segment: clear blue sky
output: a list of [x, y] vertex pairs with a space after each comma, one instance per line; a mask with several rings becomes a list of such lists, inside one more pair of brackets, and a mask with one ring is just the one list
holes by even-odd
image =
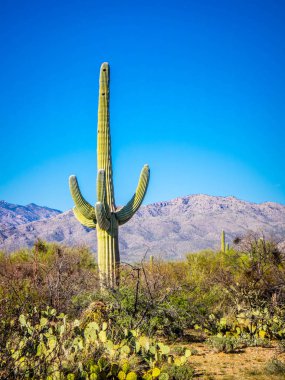
[[285, 4], [283, 0], [265, 1], [260, 0], [126, 1], [47, 0], [15, 1], [1, 1], [0, 16], [0, 123], [1, 127], [0, 150], [0, 198], [13, 203], [26, 204], [31, 202], [65, 210], [72, 206], [68, 185], [68, 176], [76, 173], [85, 196], [91, 203], [95, 202], [97, 101], [99, 66], [106, 60], [111, 64], [111, 129], [116, 203], [120, 205], [128, 201], [135, 189], [140, 170], [145, 162], [151, 167], [151, 181], [145, 204], [190, 194], [231, 195], [254, 202], [272, 201], [285, 203], [285, 17]]

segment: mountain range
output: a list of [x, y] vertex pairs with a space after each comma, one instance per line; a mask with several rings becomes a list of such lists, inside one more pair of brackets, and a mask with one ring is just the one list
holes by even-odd
[[[277, 240], [281, 247], [285, 246], [285, 205], [269, 202], [259, 204], [243, 201], [233, 197], [223, 197], [204, 195], [199, 194], [177, 198], [169, 201], [159, 202], [141, 207], [132, 219], [120, 228], [120, 248], [122, 261], [139, 261], [146, 255], [152, 255], [167, 259], [181, 259], [187, 253], [209, 248], [214, 249], [219, 248], [221, 229], [226, 232], [226, 241], [231, 245], [234, 238], [252, 232]], [[96, 253], [96, 231], [84, 227], [74, 218], [72, 210], [64, 212], [31, 204], [24, 206], [15, 205], [0, 201], [0, 249], [9, 252], [24, 247], [31, 247], [38, 238], [48, 241], [54, 241], [69, 245], [87, 245]]]
[[7, 237], [12, 235], [15, 230], [18, 226], [43, 219], [50, 218], [57, 215], [61, 213], [61, 211], [53, 209], [46, 207], [39, 206], [33, 203], [24, 206], [12, 204], [4, 201], [0, 201], [0, 242], [5, 240]]

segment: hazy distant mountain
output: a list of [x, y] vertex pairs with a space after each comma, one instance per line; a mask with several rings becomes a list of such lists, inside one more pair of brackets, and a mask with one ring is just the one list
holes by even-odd
[[[269, 202], [258, 204], [242, 201], [232, 197], [221, 197], [202, 195], [193, 195], [141, 207], [134, 217], [126, 224], [120, 228], [120, 245], [122, 260], [134, 261], [141, 259], [148, 249], [148, 254], [157, 255], [169, 259], [178, 259], [186, 253], [208, 248], [218, 248], [221, 230], [224, 229], [226, 233], [226, 240], [231, 244], [233, 238], [251, 231], [264, 234], [268, 237], [273, 237], [284, 244], [285, 240], [285, 205]], [[58, 210], [44, 209], [59, 214], [51, 217], [46, 210], [45, 219], [19, 225], [11, 230], [9, 236], [5, 236], [0, 243], [0, 248], [9, 251], [25, 246], [31, 246], [38, 237], [48, 241], [56, 241], [71, 245], [88, 245], [96, 252], [96, 231], [81, 226], [75, 219], [71, 210], [60, 214]]]
[[61, 211], [53, 209], [46, 207], [39, 206], [33, 203], [24, 206], [12, 204], [4, 201], [0, 201], [0, 242], [11, 235], [12, 235], [16, 227], [20, 225], [39, 220], [52, 217], [57, 215], [61, 213]]

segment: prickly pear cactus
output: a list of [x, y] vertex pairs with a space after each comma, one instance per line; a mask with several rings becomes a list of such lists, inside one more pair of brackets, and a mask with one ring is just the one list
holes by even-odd
[[137, 188], [135, 193], [129, 202], [123, 208], [117, 208], [115, 204], [112, 175], [111, 144], [109, 118], [109, 92], [110, 70], [108, 63], [103, 63], [100, 70], [99, 91], [98, 118], [97, 141], [97, 165], [98, 169], [97, 178], [97, 202], [94, 207], [86, 201], [82, 195], [75, 175], [71, 175], [69, 179], [70, 191], [75, 204], [73, 210], [75, 216], [81, 224], [89, 228], [97, 228], [98, 256], [98, 262], [101, 287], [113, 287], [117, 285], [119, 280], [119, 269], [120, 259], [118, 241], [118, 227], [130, 220], [140, 206], [146, 193], [148, 185], [150, 172], [148, 165], [144, 166], [141, 172]]

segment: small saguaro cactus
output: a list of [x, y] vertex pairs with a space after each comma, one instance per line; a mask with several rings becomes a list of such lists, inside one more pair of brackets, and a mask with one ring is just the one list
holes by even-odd
[[154, 260], [154, 256], [152, 255], [150, 255], [150, 268], [153, 269]]
[[226, 251], [225, 238], [225, 234], [224, 230], [222, 230], [221, 235], [221, 246], [220, 248], [221, 252], [225, 252]]
[[225, 234], [224, 230], [222, 230], [221, 235], [221, 242], [220, 251], [224, 253], [229, 252], [230, 248], [230, 247], [229, 243], [226, 243], [225, 240]]
[[98, 119], [97, 138], [97, 202], [94, 207], [85, 200], [80, 191], [76, 176], [72, 175], [69, 179], [70, 191], [75, 204], [73, 210], [75, 216], [81, 224], [89, 228], [97, 228], [97, 245], [98, 263], [101, 287], [113, 287], [117, 285], [119, 280], [119, 268], [120, 260], [118, 238], [118, 227], [131, 219], [140, 206], [146, 193], [148, 185], [150, 172], [148, 165], [145, 164], [141, 172], [137, 188], [135, 193], [129, 202], [123, 207], [117, 208], [115, 204], [112, 174], [111, 149], [111, 144], [109, 120], [109, 91], [110, 71], [109, 64], [105, 62], [101, 66], [99, 84]]

